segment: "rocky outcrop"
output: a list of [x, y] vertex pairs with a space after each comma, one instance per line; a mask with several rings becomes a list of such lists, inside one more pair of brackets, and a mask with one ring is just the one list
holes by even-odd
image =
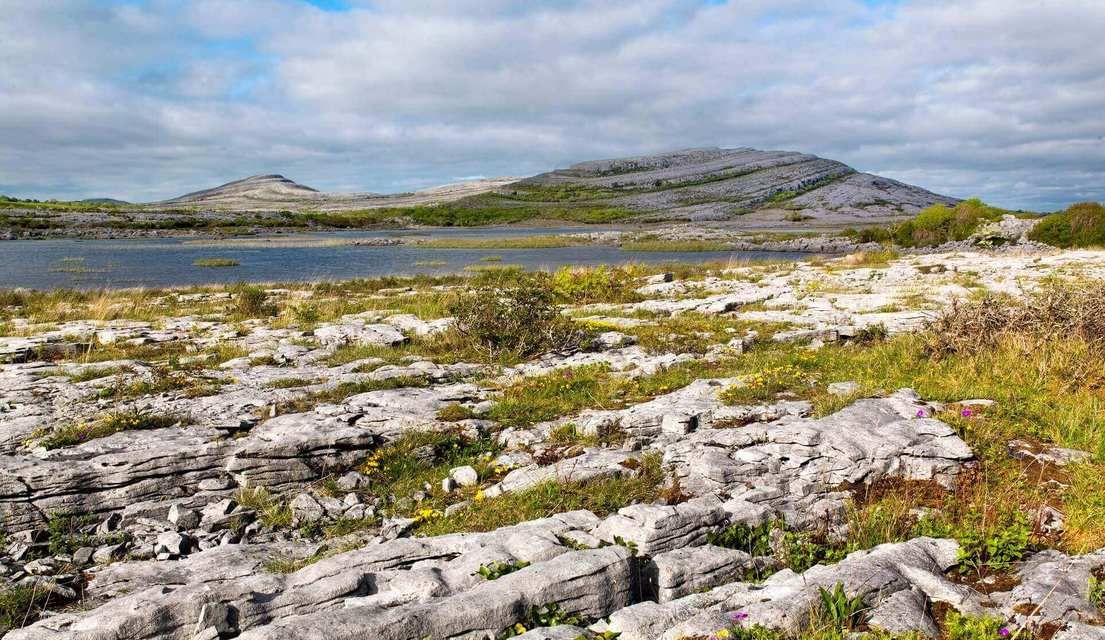
[[[837, 220], [885, 219], [912, 214], [934, 203], [955, 203], [957, 199], [935, 194], [920, 188], [870, 174], [859, 173], [842, 163], [807, 154], [783, 151], [763, 151], [747, 148], [699, 148], [646, 156], [585, 162], [523, 180], [502, 190], [507, 193], [543, 188], [569, 187], [603, 194], [602, 203], [648, 213], [650, 219], [690, 219], [699, 221], [725, 219], [753, 210], [782, 207], [805, 216]], [[587, 202], [594, 202], [596, 195], [590, 194]]]

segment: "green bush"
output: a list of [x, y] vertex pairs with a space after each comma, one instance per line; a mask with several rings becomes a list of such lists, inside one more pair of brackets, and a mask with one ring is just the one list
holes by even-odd
[[86, 515], [52, 514], [47, 523], [48, 539], [48, 550], [51, 555], [71, 554], [81, 547], [95, 544], [92, 537], [84, 531], [91, 525], [95, 523], [94, 517]]
[[856, 243], [867, 243], [874, 242], [878, 243], [889, 242], [894, 238], [890, 228], [882, 227], [866, 227], [861, 229], [849, 228], [846, 229], [839, 235], [853, 239]]
[[234, 315], [243, 318], [253, 318], [276, 315], [276, 308], [268, 300], [268, 295], [264, 289], [258, 286], [241, 284], [233, 288]]
[[924, 247], [935, 246], [951, 241], [959, 241], [967, 239], [982, 223], [999, 220], [1008, 211], [987, 205], [977, 199], [970, 199], [958, 203], [954, 208], [941, 204], [933, 205], [921, 211], [916, 217], [897, 226], [894, 230], [894, 239], [897, 244], [907, 247]]
[[557, 296], [565, 302], [576, 304], [607, 302], [614, 303], [639, 301], [641, 297], [635, 290], [637, 286], [633, 274], [626, 268], [608, 267], [604, 265], [599, 267], [582, 269], [570, 267], [562, 267], [553, 273], [551, 284]]
[[513, 282], [502, 287], [481, 286], [458, 298], [450, 307], [449, 311], [456, 319], [452, 331], [460, 337], [463, 344], [489, 360], [530, 358], [548, 352], [573, 350], [581, 344], [584, 336], [571, 320], [562, 314], [555, 301], [556, 295], [547, 273], [519, 274]]
[[773, 553], [771, 546], [771, 532], [775, 525], [771, 522], [767, 522], [754, 527], [741, 523], [735, 523], [720, 531], [707, 533], [707, 544], [743, 551], [753, 556], [767, 556]]
[[1105, 246], [1105, 206], [1099, 203], [1087, 202], [1072, 205], [1064, 211], [1047, 216], [1028, 234], [1029, 239], [1062, 248], [1079, 247]]

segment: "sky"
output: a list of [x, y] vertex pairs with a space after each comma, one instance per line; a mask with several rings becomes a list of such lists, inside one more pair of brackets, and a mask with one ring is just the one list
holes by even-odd
[[999, 206], [1045, 211], [1105, 195], [1105, 1], [1093, 0], [548, 0], [0, 0], [0, 193], [18, 197], [162, 199], [254, 174], [277, 173], [321, 190], [402, 192], [479, 176], [530, 175], [580, 161], [702, 146], [745, 146], [813, 153], [945, 194], [981, 198]]

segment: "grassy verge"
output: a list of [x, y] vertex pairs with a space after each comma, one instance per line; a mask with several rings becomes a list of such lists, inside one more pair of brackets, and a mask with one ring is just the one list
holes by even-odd
[[724, 242], [700, 240], [674, 240], [643, 239], [622, 243], [620, 248], [624, 251], [639, 252], [725, 252], [734, 250], [731, 244]]
[[414, 244], [414, 247], [438, 249], [536, 249], [559, 248], [570, 246], [580, 243], [562, 236], [546, 235], [494, 238], [444, 238], [419, 241]]

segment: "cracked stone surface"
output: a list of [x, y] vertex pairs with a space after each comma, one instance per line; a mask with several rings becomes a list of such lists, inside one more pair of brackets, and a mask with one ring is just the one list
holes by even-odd
[[[1020, 627], [1046, 630], [1063, 640], [1101, 637], [1102, 613], [1090, 601], [1089, 578], [1105, 566], [1105, 550], [1075, 557], [1052, 550], [1034, 552], [1013, 569], [1018, 583], [1005, 592], [982, 593], [948, 572], [959, 554], [955, 541], [923, 538], [876, 547], [800, 573], [780, 568], [779, 559], [717, 546], [717, 534], [732, 526], [783, 522], [792, 529], [843, 535], [848, 501], [856, 488], [884, 480], [917, 480], [953, 488], [974, 461], [973, 452], [948, 424], [931, 417], [939, 407], [907, 389], [864, 399], [855, 381], [827, 381], [845, 408], [816, 418], [811, 403], [782, 396], [756, 405], [727, 405], [720, 395], [740, 378], [704, 378], [637, 403], [586, 409], [535, 425], [503, 429], [488, 418], [502, 385], [571, 368], [600, 365], [614, 376], [641, 378], [681, 364], [738, 357], [764, 336], [732, 330], [703, 353], [647, 348], [628, 335], [672, 316], [713, 317], [786, 323], [769, 339], [809, 344], [851, 340], [880, 325], [890, 333], [916, 331], [932, 314], [981, 287], [1021, 296], [1054, 272], [1105, 277], [1105, 252], [972, 254], [952, 252], [905, 257], [884, 268], [831, 268], [806, 263], [775, 271], [738, 266], [706, 279], [682, 280], [666, 274], [640, 281], [641, 303], [581, 305], [568, 311], [616, 327], [590, 351], [549, 355], [503, 368], [410, 355], [328, 364], [341, 345], [411, 346], [449, 330], [452, 320], [385, 311], [346, 315], [308, 332], [251, 320], [235, 324], [185, 316], [157, 321], [71, 321], [43, 328], [21, 319], [10, 324], [19, 334], [0, 338], [0, 523], [10, 536], [0, 556], [2, 582], [46, 589], [81, 608], [60, 607], [28, 627], [10, 632], [11, 639], [230, 638], [489, 638], [526, 619], [533, 608], [555, 605], [583, 622], [525, 631], [521, 638], [574, 639], [613, 630], [626, 640], [708, 635], [732, 623], [728, 614], [747, 612], [749, 622], [787, 631], [802, 627], [820, 586], [864, 594], [872, 627], [937, 637], [934, 604], [973, 614], [995, 614]], [[455, 497], [445, 513], [547, 483], [587, 483], [639, 475], [642, 460], [659, 458], [673, 497], [600, 512], [572, 511], [482, 533], [416, 537], [426, 496], [439, 489]], [[401, 495], [372, 495], [374, 479], [362, 464], [383, 447], [414, 431], [493, 437], [496, 451], [477, 461], [445, 465], [449, 473]], [[179, 344], [193, 386], [114, 396], [116, 388], [164, 382], [164, 363], [132, 358], [85, 364], [77, 356], [92, 345], [158, 345]], [[173, 427], [128, 431], [46, 450], [43, 437], [110, 411], [139, 411], [180, 417]], [[50, 554], [43, 527], [58, 512], [88, 514], [87, 543], [69, 553]], [[1012, 441], [1009, 455], [1043, 466], [1079, 465], [1090, 453]], [[246, 498], [261, 487], [286, 502], [292, 526], [266, 525], [265, 508]], [[490, 581], [479, 570], [502, 562], [518, 568]], [[584, 440], [564, 445], [552, 437], [570, 425]], [[327, 539], [297, 529], [349, 526]], [[411, 455], [438, 463], [442, 453], [424, 445]], [[454, 423], [440, 413], [456, 404], [464, 410]], [[219, 358], [213, 348], [229, 346], [241, 357]], [[338, 388], [366, 389], [392, 387], [327, 397]], [[196, 300], [218, 300], [221, 292], [202, 292]]]

